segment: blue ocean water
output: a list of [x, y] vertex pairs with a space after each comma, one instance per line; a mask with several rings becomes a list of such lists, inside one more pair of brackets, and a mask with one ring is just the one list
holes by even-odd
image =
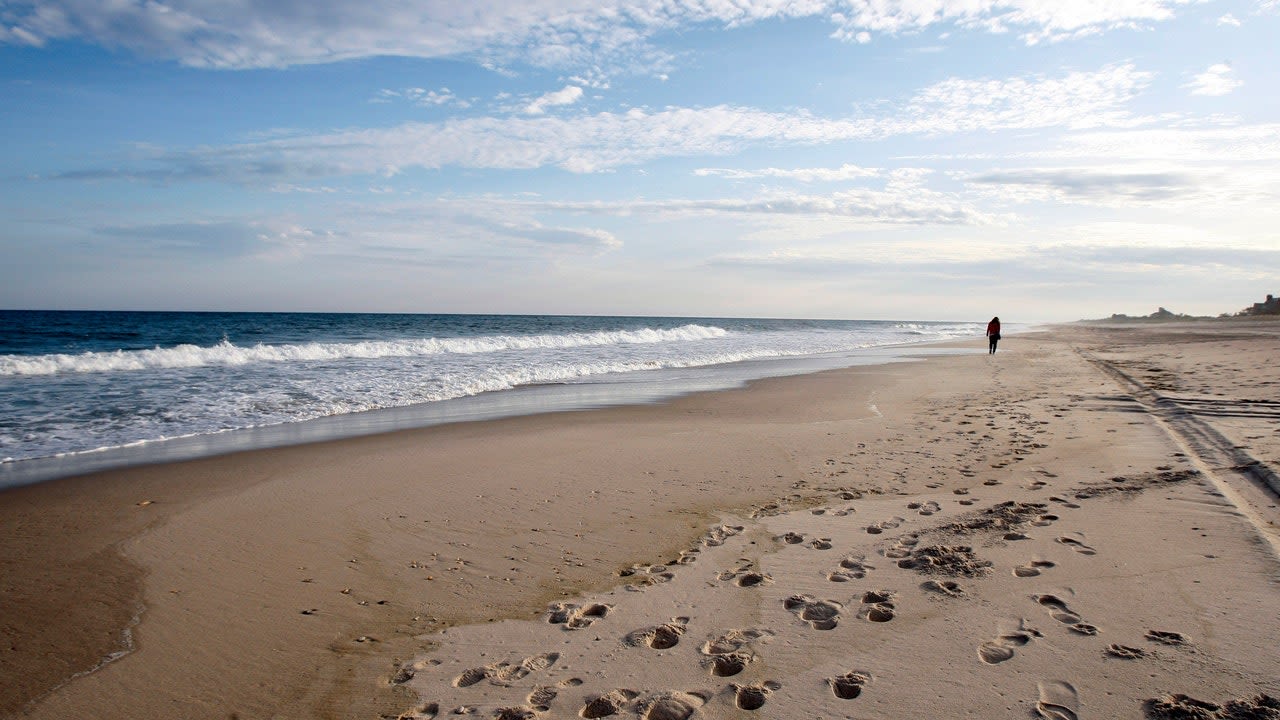
[[[93, 462], [66, 463], [65, 459], [100, 454], [129, 459], [128, 449], [187, 440], [184, 456], [457, 419], [650, 400], [696, 389], [729, 386], [748, 378], [796, 372], [805, 359], [825, 358], [826, 366], [848, 364], [848, 354], [869, 348], [982, 335], [983, 323], [564, 316], [257, 313], [0, 311], [0, 485], [95, 467]], [[257, 440], [209, 441], [215, 436], [237, 433]], [[369, 425], [369, 418], [392, 418], [382, 424]]]

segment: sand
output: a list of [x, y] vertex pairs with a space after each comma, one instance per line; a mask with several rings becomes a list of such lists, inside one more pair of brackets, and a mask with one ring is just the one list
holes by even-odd
[[0, 711], [19, 717], [183, 718], [572, 717], [1046, 717], [1051, 718], [1280, 717], [1270, 698], [1280, 697], [1280, 516], [1274, 488], [1280, 459], [1280, 382], [1274, 367], [1280, 324], [1258, 322], [1066, 327], [1006, 338], [992, 357], [980, 337], [957, 355], [757, 382], [745, 389], [689, 396], [671, 403], [458, 425], [97, 474], [1, 493]]

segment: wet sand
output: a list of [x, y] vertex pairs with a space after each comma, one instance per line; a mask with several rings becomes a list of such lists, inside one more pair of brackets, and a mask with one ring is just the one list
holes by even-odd
[[[756, 382], [747, 389], [694, 395], [670, 403], [456, 425], [98, 474], [0, 493], [4, 587], [0, 710], [16, 716], [63, 717], [93, 706], [95, 717], [436, 717], [465, 709], [480, 717], [744, 717], [1026, 716], [1139, 718], [1200, 702], [1266, 705], [1257, 695], [1280, 696], [1276, 499], [1268, 484], [1280, 463], [1280, 384], [1273, 367], [1280, 327], [1272, 323], [1211, 323], [1180, 326], [1074, 326], [1005, 339], [994, 357], [977, 338], [968, 354]], [[127, 647], [131, 652], [67, 683]]]

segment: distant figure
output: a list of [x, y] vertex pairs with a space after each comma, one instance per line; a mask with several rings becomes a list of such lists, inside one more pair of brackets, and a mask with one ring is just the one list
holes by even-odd
[[986, 330], [986, 334], [989, 339], [989, 354], [994, 354], [997, 348], [997, 344], [1000, 339], [1000, 321], [997, 315], [989, 322]]

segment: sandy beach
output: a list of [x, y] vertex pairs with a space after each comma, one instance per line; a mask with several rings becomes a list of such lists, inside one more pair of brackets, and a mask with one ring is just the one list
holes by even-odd
[[1280, 479], [1280, 379], [1275, 372], [1280, 323], [1239, 321], [1152, 325], [1074, 325], [1005, 338], [994, 357], [978, 337], [953, 355], [760, 381], [744, 389], [692, 395], [667, 403], [461, 424], [94, 474], [0, 492], [0, 714], [36, 718], [430, 718], [460, 715], [488, 718], [960, 718], [1280, 718]]

